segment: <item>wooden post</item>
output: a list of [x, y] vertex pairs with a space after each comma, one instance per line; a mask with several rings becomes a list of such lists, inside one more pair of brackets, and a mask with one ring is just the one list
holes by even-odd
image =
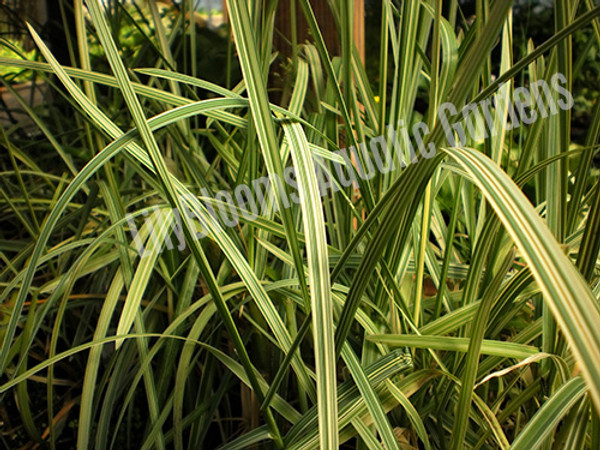
[[[323, 0], [309, 0], [328, 50], [332, 56], [340, 56], [340, 47], [338, 35], [332, 13], [327, 2]], [[291, 48], [289, 44], [292, 35], [290, 17], [292, 0], [280, 0], [276, 17], [275, 30], [273, 48], [287, 56], [291, 56]], [[363, 64], [365, 56], [365, 28], [364, 19], [365, 15], [364, 0], [354, 0], [354, 25], [353, 30], [354, 40]], [[296, 13], [297, 21], [297, 37], [300, 44], [310, 39], [307, 23], [301, 10], [296, 1], [297, 9]], [[227, 0], [223, 0], [223, 10], [224, 20], [227, 20], [228, 15]]]
[[365, 13], [364, 0], [354, 0], [354, 9], [353, 32], [354, 41], [363, 64], [364, 66], [365, 58]]
[[[331, 56], [339, 56], [341, 51], [338, 32], [332, 12], [327, 1], [320, 0], [309, 0], [327, 48]], [[291, 56], [291, 48], [289, 44], [292, 35], [290, 17], [292, 0], [280, 0], [275, 23], [274, 48], [286, 56]], [[362, 60], [364, 61], [364, 0], [354, 0], [354, 30], [353, 28], [354, 41]], [[298, 43], [302, 44], [307, 41], [312, 41], [305, 18], [300, 7], [296, 0], [297, 33]]]
[[[309, 28], [301, 8], [298, 4], [298, 1], [294, 2], [290, 0], [280, 0], [275, 21], [275, 31], [273, 39], [273, 48], [278, 51], [285, 57], [291, 57], [292, 24], [291, 21], [292, 3], [296, 3], [297, 37], [298, 44], [302, 44], [308, 41], [312, 42], [313, 40], [309, 32]], [[336, 26], [332, 11], [329, 7], [328, 2], [320, 0], [310, 0], [311, 6], [318, 24], [326, 46], [331, 56], [336, 56], [340, 54], [340, 45]]]

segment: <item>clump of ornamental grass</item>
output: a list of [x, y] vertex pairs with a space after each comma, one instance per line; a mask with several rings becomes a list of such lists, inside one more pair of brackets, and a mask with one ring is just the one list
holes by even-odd
[[[377, 35], [368, 35], [367, 68], [353, 42], [353, 1], [330, 1], [333, 21], [320, 24], [309, 0], [295, 0], [288, 23], [308, 27], [313, 40], [300, 43], [293, 28], [289, 36], [290, 54], [273, 49], [276, 2], [229, 0], [227, 33], [219, 33], [219, 77], [210, 75], [211, 64], [196, 64], [207, 49], [189, 0], [167, 10], [153, 2], [130, 4], [75, 0], [67, 34], [72, 66], [61, 65], [33, 28], [30, 32], [45, 63], [1, 55], [0, 64], [33, 72], [56, 91], [45, 114], [21, 104], [37, 125], [37, 135], [24, 137], [17, 124], [3, 130], [0, 251], [1, 310], [0, 389], [3, 445], [8, 448], [47, 445], [51, 448], [385, 448], [600, 448], [600, 319], [597, 264], [600, 191], [592, 162], [599, 145], [600, 107], [595, 102], [584, 132], [573, 133], [569, 98], [578, 98], [576, 79], [598, 47], [600, 9], [590, 1], [556, 0], [548, 39], [517, 40], [510, 1], [476, 0], [475, 16], [466, 18], [458, 1], [383, 1], [377, 9]], [[256, 218], [229, 204], [239, 221], [228, 226], [217, 192], [231, 192], [260, 178], [285, 180], [288, 167], [295, 169], [293, 183], [272, 184]], [[362, 176], [376, 140], [393, 150], [393, 169]], [[488, 105], [479, 130], [471, 131], [462, 110], [467, 105]], [[340, 149], [367, 149], [348, 157], [343, 167], [355, 173], [354, 183], [340, 179]], [[336, 27], [341, 56], [334, 56], [320, 31]], [[572, 37], [586, 32], [590, 43], [575, 56]], [[131, 26], [137, 39], [124, 49], [120, 29]], [[559, 86], [540, 100], [532, 86]], [[328, 176], [330, 190], [322, 192], [319, 175]], [[133, 12], [146, 18], [142, 26], [132, 24]], [[440, 111], [451, 106], [456, 111], [441, 118]], [[505, 107], [519, 98], [521, 109]], [[148, 250], [140, 256], [136, 241]]]

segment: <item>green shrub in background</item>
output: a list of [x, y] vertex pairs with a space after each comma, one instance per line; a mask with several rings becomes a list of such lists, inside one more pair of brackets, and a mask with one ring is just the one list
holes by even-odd
[[[370, 51], [366, 70], [353, 46], [353, 1], [331, 1], [342, 50], [340, 58], [329, 55], [316, 23], [309, 0], [295, 0], [315, 39], [313, 43], [294, 42], [293, 59], [283, 66], [290, 81], [273, 91], [269, 76], [274, 58], [273, 27], [277, 1], [229, 0], [229, 26], [212, 46], [190, 16], [193, 1], [184, 1], [166, 23], [155, 2], [135, 5], [147, 23], [135, 27], [131, 6], [89, 1], [87, 11], [75, 0], [72, 48], [75, 66], [62, 67], [36, 33], [31, 31], [45, 63], [0, 56], [0, 64], [30, 70], [56, 88], [58, 101], [42, 115], [28, 109], [40, 130], [36, 138], [26, 137], [15, 127], [3, 131], [0, 245], [1, 318], [0, 385], [4, 431], [0, 436], [7, 448], [41, 444], [54, 448], [396, 448], [600, 448], [600, 319], [597, 263], [600, 192], [592, 160], [599, 147], [600, 107], [583, 90], [600, 41], [599, 8], [590, 1], [556, 0], [547, 39], [516, 43], [510, 1], [475, 1], [475, 18], [464, 15], [458, 1], [382, 1], [375, 54]], [[451, 149], [436, 114], [444, 102], [461, 107], [498, 95], [511, 98], [515, 88], [550, 78], [560, 71], [576, 99], [585, 94], [590, 119], [581, 137], [572, 137], [573, 113], [567, 109], [512, 130], [505, 115], [496, 114], [493, 136]], [[426, 138], [439, 149], [436, 155], [321, 198], [311, 161], [319, 154], [330, 169], [333, 152], [380, 136], [401, 119], [408, 125], [423, 120], [432, 131]], [[281, 177], [289, 165], [295, 166], [301, 203], [287, 208], [269, 201], [261, 218], [231, 227], [214, 223], [203, 240], [194, 239], [196, 222], [209, 219], [208, 206], [218, 207], [213, 194], [268, 175]], [[157, 249], [141, 259], [130, 236], [128, 219], [133, 215], [142, 240], [172, 236], [173, 208], [190, 211], [196, 220], [184, 223], [186, 249]], [[584, 61], [573, 57], [581, 34], [587, 36]], [[200, 62], [218, 47], [219, 56]], [[153, 223], [156, 208], [165, 214]]]
[[[7, 65], [0, 66], [0, 77], [6, 81], [12, 83], [20, 83], [31, 80], [33, 73], [27, 70], [23, 70], [18, 67]], [[35, 61], [37, 53], [36, 50], [25, 51], [18, 43], [10, 43], [10, 46], [0, 46], [0, 56], [4, 58], [16, 58], [14, 57]]]

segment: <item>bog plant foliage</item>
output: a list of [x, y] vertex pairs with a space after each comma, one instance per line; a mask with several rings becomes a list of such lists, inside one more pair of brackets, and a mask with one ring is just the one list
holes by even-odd
[[[301, 43], [290, 33], [291, 54], [273, 48], [278, 1], [228, 0], [228, 23], [221, 32], [209, 34], [193, 19], [192, 0], [162, 11], [154, 1], [132, 5], [75, 0], [68, 44], [73, 64], [61, 65], [34, 29], [29, 29], [43, 61], [1, 55], [0, 64], [36, 74], [56, 90], [54, 103], [34, 110], [21, 102], [40, 130], [35, 136], [21, 132], [18, 124], [2, 130], [0, 259], [2, 444], [8, 448], [42, 444], [54, 448], [299, 448], [427, 449], [434, 448], [600, 448], [600, 320], [598, 270], [600, 188], [592, 163], [600, 132], [600, 105], [591, 99], [584, 133], [574, 133], [570, 105], [516, 126], [505, 104], [533, 86], [560, 84], [551, 100], [581, 99], [574, 78], [596, 54], [600, 41], [600, 8], [591, 1], [556, 0], [549, 39], [527, 41], [517, 49], [510, 0], [477, 0], [475, 17], [465, 19], [457, 0], [381, 1], [379, 28], [377, 63], [367, 71], [353, 42], [353, 1], [331, 0], [334, 23], [319, 23], [308, 0], [295, 0], [289, 23], [308, 25], [313, 40]], [[340, 152], [383, 136], [391, 148], [390, 126], [401, 137], [394, 168], [347, 183], [340, 179]], [[258, 216], [238, 212], [235, 227], [211, 212], [224, 206], [217, 194], [265, 177], [283, 180], [292, 166], [295, 186], [275, 183]], [[450, 125], [460, 124], [462, 107], [491, 100], [487, 135], [455, 134], [438, 117], [445, 104], [457, 108]], [[399, 131], [421, 123], [427, 128], [422, 143], [438, 150], [427, 157], [410, 150], [415, 137]], [[337, 28], [342, 56], [334, 56], [320, 33], [324, 26]], [[584, 32], [590, 43], [575, 55], [573, 39]], [[324, 194], [318, 174], [326, 173], [333, 188]], [[368, 151], [347, 159], [357, 168]], [[145, 18], [143, 25], [134, 26], [133, 15]], [[283, 203], [293, 192], [299, 201]], [[540, 107], [534, 97], [527, 111]]]

